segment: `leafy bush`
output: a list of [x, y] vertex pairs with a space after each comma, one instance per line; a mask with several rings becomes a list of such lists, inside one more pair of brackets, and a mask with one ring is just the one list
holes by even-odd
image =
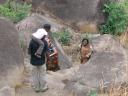
[[10, 19], [15, 23], [21, 20], [26, 17], [28, 13], [31, 9], [31, 5], [29, 5], [25, 3], [22, 4], [18, 3], [14, 0], [8, 0], [5, 4], [1, 5], [0, 6], [0, 15], [3, 16], [4, 16]]
[[105, 24], [103, 25], [102, 25], [101, 29], [101, 33], [104, 34], [104, 33], [107, 34], [118, 35], [126, 30], [126, 29], [128, 25], [128, 10], [127, 12], [128, 8], [127, 6], [128, 4], [128, 0], [124, 1], [126, 2], [119, 2], [121, 3], [117, 2], [110, 2], [104, 5], [104, 9], [103, 11], [107, 16], [107, 20]]
[[92, 90], [89, 94], [88, 96], [98, 96], [97, 91]]
[[59, 42], [63, 45], [70, 45], [71, 40], [72, 36], [68, 30], [65, 29], [60, 32], [57, 32], [52, 35], [57, 38]]

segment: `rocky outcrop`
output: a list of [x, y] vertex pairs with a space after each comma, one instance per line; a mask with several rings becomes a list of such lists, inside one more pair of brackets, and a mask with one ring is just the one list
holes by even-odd
[[[32, 14], [32, 15], [28, 17], [22, 21], [17, 24], [16, 27], [20, 32], [20, 38], [23, 43], [25, 55], [27, 52], [27, 50], [26, 50], [28, 46], [29, 42], [31, 38], [31, 34], [36, 31], [36, 30], [42, 26], [44, 25], [42, 24], [47, 24], [45, 23], [51, 24], [51, 31], [57, 31], [64, 27], [64, 26], [59, 23], [55, 23], [58, 21], [54, 21], [56, 20], [50, 18], [50, 17], [43, 16], [38, 14]], [[58, 49], [59, 59], [59, 64], [61, 69], [63, 69], [71, 67], [72, 63], [71, 62], [64, 52], [63, 53], [63, 48], [62, 50], [61, 45], [57, 44], [59, 43], [53, 39], [52, 34], [53, 33], [49, 33], [50, 36], [53, 42], [57, 48]]]
[[[74, 66], [71, 68], [62, 70], [55, 72], [48, 71], [46, 76], [46, 80], [48, 84], [49, 88], [49, 90], [43, 93], [38, 93], [41, 94], [42, 94], [46, 96], [51, 96], [49, 95], [56, 96], [89, 96], [87, 95], [90, 90], [99, 90], [99, 87], [104, 88], [109, 88], [111, 83], [112, 85], [113, 83], [118, 85], [121, 82], [125, 82], [127, 79], [127, 72], [126, 72], [128, 61], [126, 50], [121, 46], [117, 39], [110, 35], [102, 35], [100, 36], [96, 37], [92, 37], [95, 39], [92, 39], [92, 43], [94, 51], [93, 55], [91, 58], [86, 64], [82, 65], [78, 65]], [[23, 96], [29, 96], [27, 95], [36, 96], [38, 95], [31, 89], [29, 88], [24, 88], [17, 91], [18, 92], [16, 96], [19, 96], [19, 94], [23, 94]], [[30, 67], [30, 63], [28, 67], [27, 65], [27, 69], [31, 68]], [[31, 82], [31, 78], [26, 78], [30, 80]], [[114, 47], [115, 49], [115, 50], [113, 49]], [[26, 65], [28, 64], [27, 62]]]
[[103, 13], [102, 11], [103, 9], [103, 5], [108, 1], [114, 1], [118, 2], [123, 1], [125, 0], [69, 0], [51, 0], [23, 0], [32, 4], [33, 8], [32, 10], [35, 12], [38, 12], [44, 14], [46, 11], [49, 14], [53, 15], [60, 18], [65, 21], [69, 23], [70, 23], [76, 27], [82, 32], [89, 32], [98, 33], [98, 25], [104, 23], [106, 18]]
[[101, 11], [102, 11], [101, 9], [103, 5], [106, 1], [107, 0], [88, 0], [90, 1], [86, 0], [69, 0], [71, 1], [65, 0], [56, 0], [52, 1], [48, 0], [32, 0], [33, 7], [36, 9], [41, 11], [41, 9], [46, 9], [53, 13], [54, 14], [64, 20], [71, 21], [77, 21], [75, 22], [84, 21], [93, 21], [97, 20], [101, 22], [105, 21], [104, 20], [104, 19], [103, 15]]
[[8, 20], [4, 18], [0, 17], [0, 38], [1, 36], [0, 41], [0, 88], [6, 85], [13, 85], [15, 86], [15, 84], [18, 83], [18, 80], [22, 79], [20, 78], [23, 71], [24, 62], [22, 49], [21, 49], [19, 40], [19, 36], [17, 30], [16, 30], [14, 25]]
[[95, 33], [98, 32], [97, 24], [100, 24], [104, 22], [105, 21], [105, 17], [102, 11], [103, 7], [103, 4], [108, 0], [69, 0], [71, 1], [67, 0], [52, 0], [54, 1], [48, 0], [32, 0], [33, 10], [35, 12], [39, 12], [43, 14], [46, 12], [49, 14], [54, 15], [57, 17], [58, 17], [66, 22], [71, 23], [75, 28], [80, 30], [82, 32], [91, 32]]
[[53, 0], [55, 1], [47, 0], [32, 0], [33, 10], [34, 12], [38, 12], [44, 14], [46, 11], [48, 14], [55, 15], [57, 17], [58, 17], [68, 23], [70, 23], [75, 27], [73, 28], [78, 29], [82, 32], [94, 32], [92, 33], [98, 32], [97, 23], [100, 24], [104, 22], [105, 20], [105, 18], [102, 12], [102, 10], [103, 4], [107, 1], [105, 0], [88, 0], [90, 1], [86, 0], [69, 0], [71, 1], [65, 0]]
[[[118, 41], [118, 39], [116, 39], [113, 37], [109, 35], [102, 35], [104, 36], [99, 36], [92, 40], [92, 44], [93, 46], [94, 52], [91, 58], [85, 65], [81, 65], [78, 72], [74, 75], [71, 81], [69, 81], [65, 87], [65, 89], [69, 91], [69, 92], [73, 92], [78, 95], [75, 96], [85, 96], [85, 93], [86, 95], [88, 91], [93, 90], [97, 90], [101, 87], [105, 88], [110, 86], [110, 85], [114, 83], [114, 84], [118, 84], [127, 80], [127, 70], [128, 59], [126, 51], [121, 45]], [[100, 86], [101, 84], [103, 86]]]

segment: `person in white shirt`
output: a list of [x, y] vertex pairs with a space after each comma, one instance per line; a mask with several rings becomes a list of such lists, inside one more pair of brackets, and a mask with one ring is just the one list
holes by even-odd
[[49, 32], [51, 28], [51, 25], [49, 24], [44, 24], [43, 28], [38, 29], [35, 33], [32, 34], [32, 39], [38, 43], [39, 44], [39, 48], [38, 48], [36, 53], [34, 54], [39, 58], [41, 58], [41, 54], [43, 50], [44, 46], [44, 44], [41, 39], [46, 37], [47, 35], [48, 37], [48, 33], [46, 32]]

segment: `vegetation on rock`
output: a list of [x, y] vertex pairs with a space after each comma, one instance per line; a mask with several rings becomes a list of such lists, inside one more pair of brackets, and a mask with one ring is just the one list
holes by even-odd
[[5, 4], [1, 5], [0, 6], [0, 15], [6, 17], [10, 19], [15, 23], [18, 22], [27, 16], [27, 15], [30, 11], [31, 9], [31, 5], [25, 4], [27, 3], [22, 3], [22, 4], [15, 1], [17, 0], [8, 0]]
[[67, 45], [65, 46], [70, 45], [72, 36], [70, 32], [66, 29], [64, 29], [60, 32], [53, 33], [53, 34], [58, 40], [62, 45]]
[[102, 25], [101, 29], [101, 33], [104, 34], [120, 35], [122, 32], [126, 32], [125, 31], [128, 26], [128, 0], [123, 1], [125, 2], [109, 2], [106, 4], [104, 4], [104, 7], [103, 12], [106, 14], [107, 18], [107, 19], [104, 25]]

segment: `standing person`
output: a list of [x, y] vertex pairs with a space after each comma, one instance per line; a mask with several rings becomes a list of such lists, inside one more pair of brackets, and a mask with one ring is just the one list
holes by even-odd
[[48, 52], [48, 56], [46, 66], [47, 66], [47, 70], [56, 71], [60, 69], [58, 63], [58, 54], [57, 50], [54, 46], [49, 38], [46, 38], [46, 40], [48, 43], [48, 47], [49, 51]]
[[45, 80], [46, 70], [46, 56], [48, 49], [48, 45], [46, 41], [45, 40], [46, 35], [44, 34], [42, 35], [42, 39], [39, 40], [42, 40], [43, 44], [43, 49], [40, 55], [42, 57], [37, 57], [35, 54], [37, 50], [40, 46], [36, 41], [32, 39], [29, 44], [29, 50], [30, 58], [30, 62], [33, 66], [32, 73], [33, 86], [35, 91], [38, 92], [42, 91], [42, 92], [47, 90], [48, 88], [47, 84]]
[[92, 48], [90, 44], [88, 39], [86, 38], [84, 38], [81, 43], [80, 49], [81, 63], [82, 64], [84, 64], [88, 61], [92, 54]]
[[54, 40], [52, 36], [51, 29], [51, 25], [49, 24], [44, 24], [44, 27], [43, 27], [46, 31], [47, 33], [48, 31], [49, 36], [47, 36], [47, 39], [49, 50], [48, 54], [49, 53], [47, 60], [47, 65], [46, 63], [47, 67], [47, 71], [48, 70], [56, 71], [60, 69], [58, 63], [58, 54], [57, 50], [52, 43], [54, 43], [50, 41], [53, 40]]
[[[41, 58], [41, 54], [43, 50], [43, 47], [44, 45], [41, 39], [43, 37], [43, 35], [47, 35], [47, 36], [50, 37], [48, 36], [48, 33], [50, 34], [51, 37], [51, 32], [50, 33], [51, 25], [50, 24], [45, 24], [43, 25], [43, 28], [40, 28], [36, 32], [32, 34], [32, 39], [35, 41], [39, 44], [39, 47], [35, 53], [35, 54], [38, 58]], [[49, 32], [47, 33], [47, 32]]]

